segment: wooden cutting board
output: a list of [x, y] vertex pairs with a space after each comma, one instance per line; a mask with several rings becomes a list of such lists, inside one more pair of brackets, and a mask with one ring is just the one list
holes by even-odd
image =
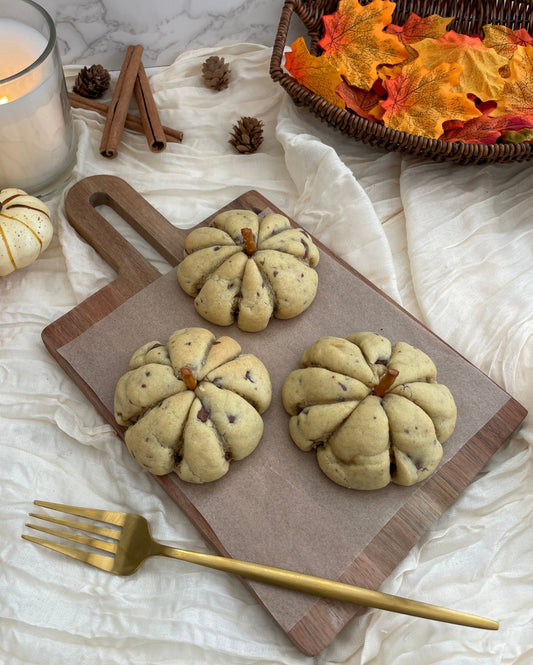
[[[257, 354], [270, 370], [273, 388], [273, 403], [264, 416], [265, 432], [262, 442], [248, 459], [232, 464], [228, 475], [215, 483], [199, 486], [182, 483], [174, 474], [155, 478], [204, 536], [223, 555], [265, 563], [377, 589], [431, 525], [459, 495], [526, 416], [525, 408], [352, 268], [332, 255], [325, 246], [315, 240], [320, 252], [318, 295], [309, 309], [293, 321], [272, 321], [262, 333], [243, 333], [234, 326], [228, 329], [211, 325], [196, 314], [192, 299], [178, 287], [174, 268], [163, 276], [99, 213], [99, 206], [110, 206], [174, 267], [181, 260], [187, 231], [175, 228], [121, 178], [103, 175], [83, 179], [71, 188], [64, 204], [70, 224], [117, 271], [116, 279], [43, 330], [42, 337], [47, 349], [121, 438], [124, 430], [115, 423], [112, 412], [113, 389], [134, 350], [146, 342], [157, 339], [165, 343], [173, 329], [194, 325], [211, 329], [218, 336], [228, 334], [238, 340], [244, 351]], [[288, 417], [281, 404], [280, 390], [287, 373], [296, 367], [302, 350], [322, 335], [344, 336], [360, 330], [374, 330], [395, 341], [404, 340], [424, 350], [435, 360], [439, 380], [451, 389], [458, 406], [458, 423], [438, 470], [425, 482], [410, 488], [391, 486], [376, 492], [356, 492], [335, 485], [319, 471], [314, 454], [297, 450], [288, 433]], [[362, 608], [247, 581], [243, 582], [302, 652], [317, 655]], [[236, 208], [280, 212], [272, 203], [253, 190], [228, 203], [224, 210]], [[459, 631], [471, 629], [442, 625], [457, 640]], [[418, 598], [439, 605], [439, 598]], [[485, 615], [490, 615], [491, 602], [487, 597]], [[471, 612], [472, 607], [453, 608]]]

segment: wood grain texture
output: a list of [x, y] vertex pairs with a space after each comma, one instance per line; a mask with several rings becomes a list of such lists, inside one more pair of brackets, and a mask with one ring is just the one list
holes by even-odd
[[[85, 179], [73, 186], [66, 198], [65, 206], [68, 220], [78, 232], [116, 271], [118, 278], [43, 330], [42, 337], [47, 349], [85, 394], [99, 412], [121, 437], [124, 430], [118, 425], [98, 394], [81, 378], [76, 367], [68, 363], [60, 352], [61, 347], [76, 339], [96, 322], [102, 320], [122, 304], [161, 277], [160, 273], [105, 220], [94, 207], [107, 204], [120, 215], [172, 265], [176, 265], [183, 255], [183, 243], [188, 232], [174, 227], [123, 180], [112, 176], [94, 176]], [[502, 391], [504, 403], [464, 445], [424, 483], [420, 485], [358, 556], [353, 559], [340, 576], [339, 580], [377, 589], [430, 526], [456, 499], [490, 458], [520, 424], [526, 414], [525, 409], [515, 400]], [[351, 618], [362, 612], [364, 608], [318, 598], [297, 622], [286, 631], [289, 638], [305, 654], [314, 655], [320, 652], [339, 632]], [[228, 555], [223, 533], [217, 532], [194, 503], [183, 493], [172, 474], [155, 479], [213, 546], [223, 555]], [[243, 208], [259, 211], [267, 209], [285, 214], [256, 191], [244, 193], [222, 209]], [[378, 304], [383, 301], [391, 303], [401, 316], [421, 324], [362, 276], [342, 261], [335, 259], [347, 272], [350, 279], [362, 281], [371, 288]], [[260, 586], [244, 582], [254, 596], [269, 610]], [[327, 248], [315, 240], [322, 253], [332, 255]], [[201, 224], [208, 224], [219, 210]]]
[[[367, 587], [370, 579], [375, 589], [380, 586], [428, 529], [456, 499], [525, 417], [527, 411], [517, 402], [511, 398], [494, 417], [445, 465], [422, 486], [417, 494], [417, 499], [402, 507], [394, 517], [365, 550], [364, 555], [358, 557], [339, 579], [344, 582]], [[331, 612], [335, 611], [339, 621], [343, 626], [352, 618], [366, 611], [364, 607], [357, 607], [331, 601], [327, 605], [319, 600], [304, 619], [291, 629], [289, 637], [296, 643], [312, 645], [310, 653], [316, 653], [325, 639], [324, 632], [329, 629], [330, 640], [340, 631], [335, 631], [331, 621]]]

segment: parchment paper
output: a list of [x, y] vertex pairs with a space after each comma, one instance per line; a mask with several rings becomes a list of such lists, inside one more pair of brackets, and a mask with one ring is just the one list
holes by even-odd
[[[287, 374], [298, 366], [299, 356], [308, 345], [323, 335], [345, 336], [356, 331], [370, 330], [384, 335], [394, 342], [402, 340], [420, 348], [431, 356], [438, 369], [438, 381], [450, 387], [458, 407], [458, 418], [455, 432], [445, 444], [442, 466], [509, 400], [508, 395], [481, 372], [413, 319], [325, 252], [320, 253], [318, 294], [310, 308], [297, 318], [287, 321], [272, 320], [266, 330], [260, 333], [243, 333], [235, 326], [224, 328], [212, 325], [196, 314], [192, 299], [180, 289], [173, 269], [74, 340], [60, 349], [60, 353], [97, 394], [112, 414], [114, 389], [118, 379], [127, 369], [129, 358], [139, 346], [154, 339], [165, 343], [171, 331], [188, 326], [200, 326], [212, 330], [216, 336], [229, 335], [238, 340], [244, 352], [254, 353], [265, 363], [270, 372], [273, 389], [272, 405], [264, 415], [265, 435], [255, 452], [245, 460], [233, 463], [227, 475], [219, 481], [199, 486], [184, 483], [172, 474], [173, 481], [204, 517], [231, 556], [337, 579], [420, 486], [405, 488], [392, 485], [379, 491], [361, 492], [339, 487], [324, 476], [318, 467], [314, 453], [304, 453], [293, 444], [288, 431], [288, 420], [279, 395]], [[254, 583], [253, 587], [263, 603], [287, 632], [305, 615], [316, 599]]]

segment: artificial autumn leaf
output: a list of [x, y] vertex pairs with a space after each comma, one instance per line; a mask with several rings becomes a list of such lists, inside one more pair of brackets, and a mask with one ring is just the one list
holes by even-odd
[[386, 96], [387, 92], [384, 86], [381, 78], [377, 78], [372, 87], [372, 90], [383, 100]]
[[500, 55], [493, 49], [486, 47], [478, 37], [471, 37], [450, 31], [436, 40], [424, 39], [413, 46], [418, 53], [423, 65], [427, 68], [431, 68], [444, 62], [451, 63], [457, 63], [462, 65], [462, 73], [456, 89], [457, 92], [472, 93], [482, 100], [498, 99], [503, 94], [504, 80], [500, 75], [499, 68], [507, 64], [507, 59]]
[[423, 18], [412, 12], [402, 26], [392, 24], [387, 26], [385, 31], [389, 34], [394, 34], [404, 44], [410, 44], [428, 38], [436, 39], [445, 34], [449, 23], [453, 20], [453, 17], [446, 18], [436, 14]]
[[514, 57], [509, 61], [510, 76], [504, 82], [503, 96], [497, 100], [497, 108], [491, 113], [495, 116], [499, 116], [509, 114], [513, 114], [525, 118], [533, 123], [533, 46], [517, 46]]
[[344, 108], [344, 102], [334, 91], [342, 81], [341, 75], [331, 63], [323, 56], [314, 56], [309, 53], [304, 39], [300, 36], [291, 46], [291, 50], [285, 54], [285, 68], [297, 81], [332, 104]]
[[526, 30], [522, 28], [517, 30], [513, 30], [503, 25], [485, 25], [483, 28], [484, 36], [483, 43], [488, 47], [492, 48], [500, 55], [508, 59], [512, 58], [516, 50], [517, 46], [533, 45], [533, 39]]
[[491, 101], [481, 102], [476, 102], [476, 105], [479, 111], [483, 114], [490, 114], [496, 108], [497, 104], [498, 103], [494, 100], [489, 100]]
[[494, 144], [501, 136], [503, 131], [508, 130], [520, 130], [527, 126], [527, 121], [516, 116], [508, 115], [502, 116], [495, 118], [487, 114], [483, 114], [464, 122], [450, 121], [443, 124], [444, 131], [440, 138], [450, 142], [455, 142], [460, 141], [465, 143], [482, 144]]
[[451, 136], [454, 132], [458, 132], [463, 129], [465, 122], [460, 120], [447, 120], [443, 122], [443, 134], [438, 139], [443, 139], [446, 134]]
[[525, 128], [521, 130], [516, 131], [512, 130], [502, 132], [502, 137], [504, 141], [512, 143], [528, 143], [533, 142], [533, 127]]
[[507, 64], [499, 69], [499, 71], [502, 78], [509, 78], [510, 74], [510, 69], [508, 64]]
[[398, 78], [383, 80], [389, 96], [381, 103], [385, 111], [383, 122], [389, 128], [428, 138], [439, 138], [443, 132], [443, 122], [449, 119], [466, 120], [481, 115], [474, 103], [465, 94], [452, 92], [452, 88], [457, 84], [461, 73], [461, 65], [444, 63], [427, 70], [418, 59], [407, 64]]
[[401, 74], [403, 67], [418, 58], [418, 53], [410, 45], [406, 44], [405, 46], [408, 53], [408, 58], [400, 63], [389, 65], [385, 64], [379, 65], [377, 69], [378, 81], [395, 78]]
[[373, 89], [369, 91], [353, 86], [348, 85], [344, 80], [337, 88], [336, 92], [344, 101], [347, 107], [363, 118], [374, 121], [382, 116], [383, 112], [379, 103], [382, 97]]
[[332, 14], [323, 16], [324, 35], [318, 44], [327, 58], [347, 80], [352, 85], [369, 90], [377, 77], [376, 69], [378, 65], [385, 63], [393, 64], [405, 60], [408, 56], [406, 50], [396, 36], [385, 33], [384, 29], [391, 21], [395, 3], [385, 0], [374, 0], [363, 7], [357, 0], [340, 0], [337, 10]]

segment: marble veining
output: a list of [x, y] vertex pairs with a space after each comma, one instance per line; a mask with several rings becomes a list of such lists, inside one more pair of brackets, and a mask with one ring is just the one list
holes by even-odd
[[[139, 43], [144, 47], [143, 63], [148, 67], [170, 65], [180, 53], [190, 49], [214, 46], [238, 42], [248, 42], [272, 46], [276, 35], [284, 0], [267, 1], [263, 0], [39, 0], [55, 21], [60, 52], [63, 64], [93, 64], [97, 62], [110, 69], [119, 69], [128, 44]], [[296, 18], [292, 23], [289, 36], [290, 41], [303, 32], [303, 28]]]

